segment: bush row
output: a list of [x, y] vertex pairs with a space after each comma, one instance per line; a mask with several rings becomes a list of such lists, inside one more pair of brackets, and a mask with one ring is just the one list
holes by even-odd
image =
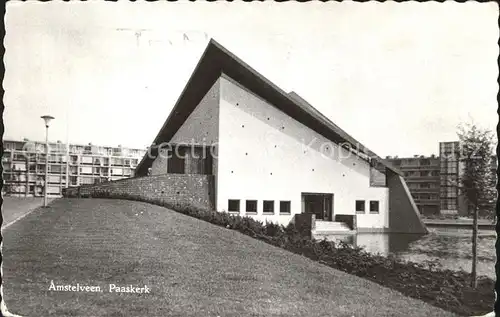
[[312, 239], [307, 235], [300, 232], [292, 225], [286, 227], [272, 223], [263, 223], [252, 218], [190, 207], [185, 205], [168, 203], [158, 199], [149, 199], [131, 195], [116, 195], [103, 191], [96, 191], [91, 196], [97, 198], [112, 198], [132, 200], [145, 202], [169, 208], [186, 215], [209, 222], [213, 224], [237, 231], [270, 244], [307, 257], [328, 266], [372, 281], [400, 292], [407, 296], [422, 300], [435, 306], [466, 316], [483, 314], [492, 310], [494, 302], [494, 280], [484, 277], [480, 277], [476, 290], [470, 287], [470, 274], [463, 271], [454, 271], [441, 268], [436, 261], [421, 263], [400, 260], [392, 256], [387, 257], [366, 252], [364, 249], [341, 242], [337, 243], [324, 240], [320, 241]]

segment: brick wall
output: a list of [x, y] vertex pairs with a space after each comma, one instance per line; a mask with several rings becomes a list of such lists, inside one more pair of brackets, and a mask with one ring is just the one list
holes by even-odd
[[131, 178], [91, 185], [85, 185], [78, 187], [73, 187], [65, 189], [63, 195], [67, 197], [115, 197], [132, 196], [147, 199], [153, 199], [168, 203], [172, 205], [191, 206], [204, 209], [214, 209], [214, 175], [182, 174], [163, 174], [157, 175]]

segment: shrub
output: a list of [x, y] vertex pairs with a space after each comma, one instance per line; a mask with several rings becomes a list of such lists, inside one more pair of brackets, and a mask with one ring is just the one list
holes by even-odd
[[266, 222], [265, 227], [265, 233], [266, 235], [271, 237], [283, 235], [284, 233], [282, 226], [271, 222]]

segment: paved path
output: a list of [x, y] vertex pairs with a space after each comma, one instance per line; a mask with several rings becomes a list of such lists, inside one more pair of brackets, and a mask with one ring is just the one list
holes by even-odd
[[[165, 208], [140, 202], [100, 199], [59, 199], [46, 209], [37, 209], [4, 231], [4, 297], [10, 312], [23, 316], [260, 316], [300, 317], [304, 316], [369, 317], [407, 316], [412, 317], [450, 317], [455, 315], [364, 279], [344, 273], [233, 231], [177, 213]], [[56, 291], [50, 289], [52, 281], [58, 286], [99, 286], [99, 292]], [[148, 287], [151, 291], [147, 294], [110, 292], [110, 285]]]
[[[8, 227], [17, 221], [21, 219], [38, 207], [43, 206], [43, 198], [39, 197], [3, 197], [2, 212], [3, 221], [2, 226], [2, 230]], [[49, 198], [49, 203], [53, 201], [53, 198]]]

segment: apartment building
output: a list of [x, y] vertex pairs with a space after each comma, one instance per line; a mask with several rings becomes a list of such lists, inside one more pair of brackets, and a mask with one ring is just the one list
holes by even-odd
[[458, 141], [454, 141], [450, 142], [439, 142], [440, 164], [440, 208], [442, 213], [459, 213], [463, 213], [465, 206], [464, 200], [461, 196], [457, 185], [460, 183], [461, 166], [460, 159], [460, 145]]
[[[49, 196], [57, 197], [62, 195], [62, 188], [111, 181], [134, 176], [135, 167], [146, 152], [144, 149], [136, 149], [121, 147], [111, 147], [94, 145], [90, 143], [86, 145], [73, 144], [67, 145], [59, 141], [55, 143], [49, 143], [47, 192]], [[3, 189], [4, 194], [16, 196], [43, 196], [44, 191], [46, 155], [44, 142], [30, 141], [26, 139], [22, 141], [4, 140], [4, 151], [2, 160], [4, 184]]]
[[433, 155], [433, 156], [428, 157], [416, 155], [415, 156], [402, 158], [394, 157], [386, 157], [386, 160], [399, 169], [404, 175], [405, 180], [416, 205], [421, 214], [437, 214], [441, 211], [440, 196], [440, 158]]
[[[386, 160], [399, 169], [404, 173], [404, 177], [416, 204], [421, 214], [452, 214], [467, 215], [467, 205], [464, 196], [460, 193], [459, 186], [463, 167], [460, 161], [461, 150], [459, 141], [439, 142], [439, 156], [433, 156], [429, 157], [416, 155], [410, 158], [386, 157]], [[491, 166], [492, 170], [496, 175], [497, 163], [497, 158], [493, 155]]]

